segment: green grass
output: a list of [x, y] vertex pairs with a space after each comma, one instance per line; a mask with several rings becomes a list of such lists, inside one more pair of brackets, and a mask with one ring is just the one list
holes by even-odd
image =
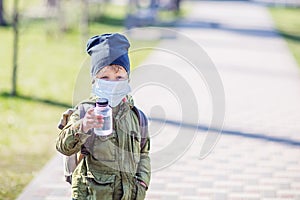
[[290, 49], [294, 56], [298, 64], [299, 67], [300, 65], [300, 8], [288, 8], [277, 7], [273, 8], [270, 8], [270, 11], [274, 20], [276, 25], [279, 32], [286, 40]]
[[[56, 126], [61, 114], [72, 103], [75, 81], [82, 67], [90, 67], [83, 64], [88, 57], [85, 51], [85, 41], [82, 41], [78, 28], [71, 23], [71, 28], [65, 33], [61, 33], [57, 34], [57, 28], [55, 23], [42, 19], [29, 19], [23, 18], [21, 21], [19, 60], [18, 65], [18, 97], [12, 97], [9, 95], [11, 88], [12, 60], [12, 50], [13, 39], [11, 27], [0, 27], [0, 102], [1, 119], [0, 124], [1, 129], [0, 136], [0, 155], [1, 159], [0, 166], [0, 200], [7, 200], [15, 199], [22, 190], [30, 181], [34, 176], [55, 153], [55, 140], [58, 134]], [[123, 19], [125, 15], [125, 8], [114, 5], [108, 5], [107, 11], [90, 22], [90, 36], [111, 32], [123, 32]], [[134, 67], [140, 63], [149, 55], [150, 51], [144, 51], [131, 57], [131, 65]], [[146, 46], [154, 41], [147, 41], [143, 43], [140, 41], [130, 41], [133, 43], [138, 43]], [[50, 29], [55, 34], [48, 34]], [[37, 3], [37, 0], [27, 1]], [[9, 8], [11, 11], [11, 5], [7, 5]], [[22, 10], [27, 9], [24, 5]]]
[[0, 122], [1, 129], [0, 146], [1, 157], [0, 168], [1, 171], [0, 176], [1, 183], [0, 188], [0, 199], [6, 200], [15, 199], [17, 196], [33, 177], [55, 152], [54, 146], [57, 133], [56, 122], [60, 115], [62, 108], [41, 103], [31, 100], [26, 100], [19, 98], [12, 98], [9, 96], [2, 94], [0, 98], [1, 121]]

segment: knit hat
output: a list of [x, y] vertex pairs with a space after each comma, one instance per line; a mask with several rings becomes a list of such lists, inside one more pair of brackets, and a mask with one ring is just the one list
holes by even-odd
[[125, 36], [117, 33], [109, 34], [98, 35], [93, 37], [89, 39], [87, 43], [87, 47], [86, 51], [91, 57], [91, 75], [94, 76], [98, 73], [97, 72], [106, 66], [114, 64], [120, 65], [125, 69], [128, 74], [130, 74], [130, 64], [128, 54], [128, 49], [130, 46], [129, 42]]

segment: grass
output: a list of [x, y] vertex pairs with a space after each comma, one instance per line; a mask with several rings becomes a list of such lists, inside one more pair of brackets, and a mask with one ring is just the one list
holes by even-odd
[[300, 65], [300, 8], [291, 8], [275, 7], [271, 7], [270, 11], [274, 20], [276, 24], [276, 26], [279, 32], [286, 40], [290, 49], [294, 56], [298, 64], [299, 67]]
[[0, 199], [6, 200], [11, 199], [15, 199], [17, 196], [33, 177], [55, 152], [54, 145], [55, 139], [57, 134], [55, 118], [58, 119], [62, 108], [41, 103], [30, 100], [26, 100], [19, 98], [12, 98], [4, 94], [0, 95], [0, 107], [2, 120], [0, 122], [1, 129], [0, 146], [1, 158], [0, 167], [1, 171], [0, 176], [1, 183], [0, 188]]
[[[58, 132], [56, 126], [61, 114], [68, 106], [72, 105], [72, 98], [76, 79], [82, 67], [88, 67], [83, 64], [88, 56], [85, 52], [85, 42], [82, 41], [78, 28], [73, 27], [63, 34], [56, 34], [57, 28], [55, 23], [42, 19], [29, 19], [23, 18], [21, 22], [19, 59], [18, 66], [18, 97], [11, 97], [9, 94], [11, 87], [13, 40], [11, 27], [0, 27], [0, 101], [1, 118], [0, 123], [1, 130], [0, 135], [0, 155], [1, 159], [0, 166], [0, 200], [7, 200], [15, 199], [23, 189], [44, 165], [55, 153], [55, 142]], [[103, 33], [112, 32], [123, 32], [123, 19], [125, 15], [125, 8], [114, 5], [107, 5], [109, 13], [103, 12], [101, 17], [96, 17], [97, 21], [90, 21], [90, 36]], [[131, 66], [136, 66], [144, 60], [150, 52], [145, 51], [131, 57]], [[37, 6], [40, 1], [34, 0], [26, 1], [26, 5], [21, 10], [31, 9], [30, 2]], [[143, 43], [146, 47], [148, 42], [152, 43], [154, 41], [148, 41]], [[133, 43], [140, 43], [140, 41], [130, 41]], [[49, 34], [49, 29], [55, 34]], [[9, 6], [8, 11], [11, 10], [11, 5], [6, 5]]]

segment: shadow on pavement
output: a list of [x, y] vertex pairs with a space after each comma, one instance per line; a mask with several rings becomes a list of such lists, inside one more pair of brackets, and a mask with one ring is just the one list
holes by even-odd
[[167, 120], [158, 118], [149, 118], [150, 121], [156, 122], [163, 123], [174, 126], [179, 126], [184, 128], [202, 131], [206, 131], [215, 132], [227, 135], [231, 135], [236, 136], [265, 141], [278, 143], [281, 144], [295, 146], [300, 147], [300, 141], [279, 137], [270, 136], [260, 133], [248, 133], [234, 130], [218, 129], [213, 127], [209, 127], [204, 125], [201, 125], [182, 123], [178, 121]]
[[159, 26], [164, 27], [168, 27], [185, 28], [206, 29], [215, 29], [223, 31], [234, 32], [238, 34], [255, 36], [258, 37], [278, 37], [278, 33], [275, 29], [271, 29], [265, 28], [267, 29], [249, 28], [243, 28], [233, 27], [224, 23], [216, 22], [212, 21], [198, 20], [179, 20], [172, 23], [165, 23], [159, 24]]
[[[237, 27], [241, 25], [239, 23], [237, 26], [233, 26], [224, 22], [210, 20], [208, 19], [188, 19], [180, 18], [172, 21], [167, 22], [159, 21], [155, 24], [153, 25], [160, 27], [169, 27], [184, 28], [205, 29], [212, 29], [231, 32], [234, 32], [238, 34], [255, 36], [258, 37], [278, 37], [278, 30], [267, 27], [250, 27], [252, 28], [246, 27]], [[250, 4], [258, 4], [255, 2], [250, 1], [252, 0], [212, 0], [209, 2], [220, 2], [218, 1], [227, 2], [240, 2]], [[193, 0], [196, 1], [198, 0]]]
[[[167, 120], [158, 118], [149, 118], [150, 121], [156, 122], [163, 123], [174, 126], [179, 126], [184, 128], [202, 131], [207, 131], [221, 133], [221, 134], [237, 136], [253, 139], [262, 140], [282, 144], [296, 146], [300, 147], [300, 141], [279, 137], [270, 136], [260, 133], [251, 133], [243, 132], [235, 130], [217, 129], [217, 128], [205, 126], [206, 125], [201, 125], [182, 123], [178, 121]], [[69, 104], [54, 101], [50, 100], [42, 99], [34, 97], [18, 95], [16, 97], [12, 97], [9, 93], [1, 93], [0, 96], [8, 98], [15, 98], [23, 100], [31, 101], [48, 104], [50, 105], [62, 107], [67, 108], [72, 108], [73, 106]]]

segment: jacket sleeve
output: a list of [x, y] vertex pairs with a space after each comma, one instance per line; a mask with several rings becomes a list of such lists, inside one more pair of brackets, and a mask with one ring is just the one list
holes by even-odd
[[147, 129], [146, 140], [145, 145], [141, 148], [140, 161], [138, 165], [137, 171], [136, 175], [138, 180], [143, 181], [148, 187], [150, 183], [151, 173], [151, 166], [149, 153], [150, 149], [150, 139], [148, 131], [148, 127]]
[[81, 149], [81, 145], [84, 144], [87, 139], [90, 135], [90, 132], [86, 133], [85, 134], [82, 130], [82, 119], [80, 119], [79, 114], [79, 110], [77, 109], [70, 117], [68, 123], [60, 133], [56, 141], [56, 150], [63, 154], [69, 156], [80, 151]]

